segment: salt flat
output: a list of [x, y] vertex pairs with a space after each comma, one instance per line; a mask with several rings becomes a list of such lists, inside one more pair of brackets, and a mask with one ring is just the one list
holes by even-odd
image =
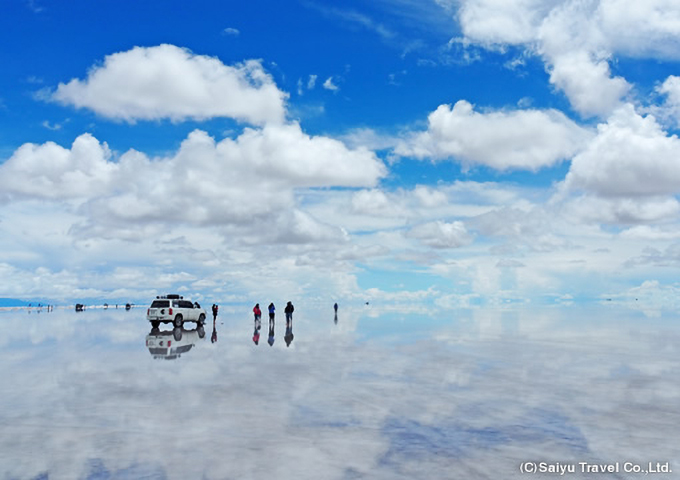
[[[285, 320], [277, 317], [274, 346], [266, 344], [267, 325], [264, 321], [260, 345], [253, 344], [250, 308], [223, 307], [215, 325], [217, 341], [211, 342], [213, 322], [208, 322], [204, 339], [185, 331], [193, 346], [172, 361], [153, 357], [145, 342], [151, 331], [142, 309], [35, 312], [0, 311], [0, 369], [4, 372], [0, 411], [0, 478], [96, 479], [103, 478], [296, 478], [521, 478], [520, 467], [533, 464], [549, 469], [575, 466], [568, 478], [590, 478], [594, 474], [580, 472], [581, 464], [619, 465], [619, 473], [600, 473], [597, 478], [636, 478], [622, 470], [624, 465], [666, 464], [680, 473], [678, 402], [680, 398], [680, 328], [676, 314], [638, 311], [614, 305], [486, 308], [430, 312], [383, 309], [372, 306], [341, 306], [336, 324], [332, 312], [295, 303], [294, 340], [288, 348], [284, 340]], [[160, 327], [172, 343], [171, 327]], [[671, 478], [678, 473], [657, 473], [662, 478]]]

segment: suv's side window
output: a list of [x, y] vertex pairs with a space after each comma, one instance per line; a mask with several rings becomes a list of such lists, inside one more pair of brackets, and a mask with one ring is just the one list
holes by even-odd
[[180, 306], [180, 301], [178, 300], [173, 300], [173, 307], [175, 308], [179, 308]]
[[193, 308], [193, 306], [192, 302], [185, 300], [180, 300], [179, 302], [179, 306], [182, 308]]

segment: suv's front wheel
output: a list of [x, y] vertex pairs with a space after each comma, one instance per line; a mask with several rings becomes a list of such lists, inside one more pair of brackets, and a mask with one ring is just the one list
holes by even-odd
[[174, 326], [180, 328], [183, 326], [183, 318], [181, 314], [178, 314], [174, 319]]
[[205, 324], [205, 316], [204, 314], [200, 314], [198, 321], [199, 325], [201, 325]]

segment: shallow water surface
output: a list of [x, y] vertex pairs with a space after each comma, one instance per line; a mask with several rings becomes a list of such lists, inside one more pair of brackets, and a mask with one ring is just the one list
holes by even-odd
[[[677, 315], [649, 315], [615, 306], [483, 309], [430, 313], [413, 313], [362, 306], [321, 314], [317, 308], [296, 305], [292, 342], [287, 347], [285, 319], [277, 318], [272, 347], [268, 343], [268, 323], [263, 321], [259, 344], [255, 346], [249, 309], [223, 308], [216, 322], [209, 321], [202, 333], [189, 323], [180, 333], [165, 325], [155, 332], [145, 320], [145, 309], [32, 312], [21, 310], [0, 313], [0, 369], [4, 372], [0, 411], [0, 477], [21, 479], [190, 478], [314, 478], [335, 479], [368, 478], [521, 478], [520, 467], [566, 470], [567, 478], [592, 478], [583, 465], [608, 465], [620, 471], [601, 474], [596, 478], [642, 478], [644, 472], [624, 472], [630, 466], [669, 468], [675, 472], [655, 474], [656, 479], [680, 477], [680, 412], [680, 328]], [[559, 474], [534, 474], [537, 478], [552, 478]]]

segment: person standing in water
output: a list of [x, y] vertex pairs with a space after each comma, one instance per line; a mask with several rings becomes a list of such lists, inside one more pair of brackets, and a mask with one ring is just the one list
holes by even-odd
[[212, 311], [213, 317], [214, 323], [216, 319], [218, 314], [218, 308], [219, 308], [217, 304], [213, 304], [212, 307]]
[[275, 307], [273, 303], [269, 303], [271, 304], [268, 307], [269, 316], [269, 320], [270, 326], [273, 325], [275, 318]]
[[292, 303], [289, 301], [286, 306], [285, 311], [284, 309], [286, 316], [286, 329], [291, 328], [292, 324], [292, 315], [294, 311], [294, 307]]
[[261, 327], [261, 315], [262, 313], [258, 302], [253, 309], [254, 317], [255, 331], [259, 331]]

